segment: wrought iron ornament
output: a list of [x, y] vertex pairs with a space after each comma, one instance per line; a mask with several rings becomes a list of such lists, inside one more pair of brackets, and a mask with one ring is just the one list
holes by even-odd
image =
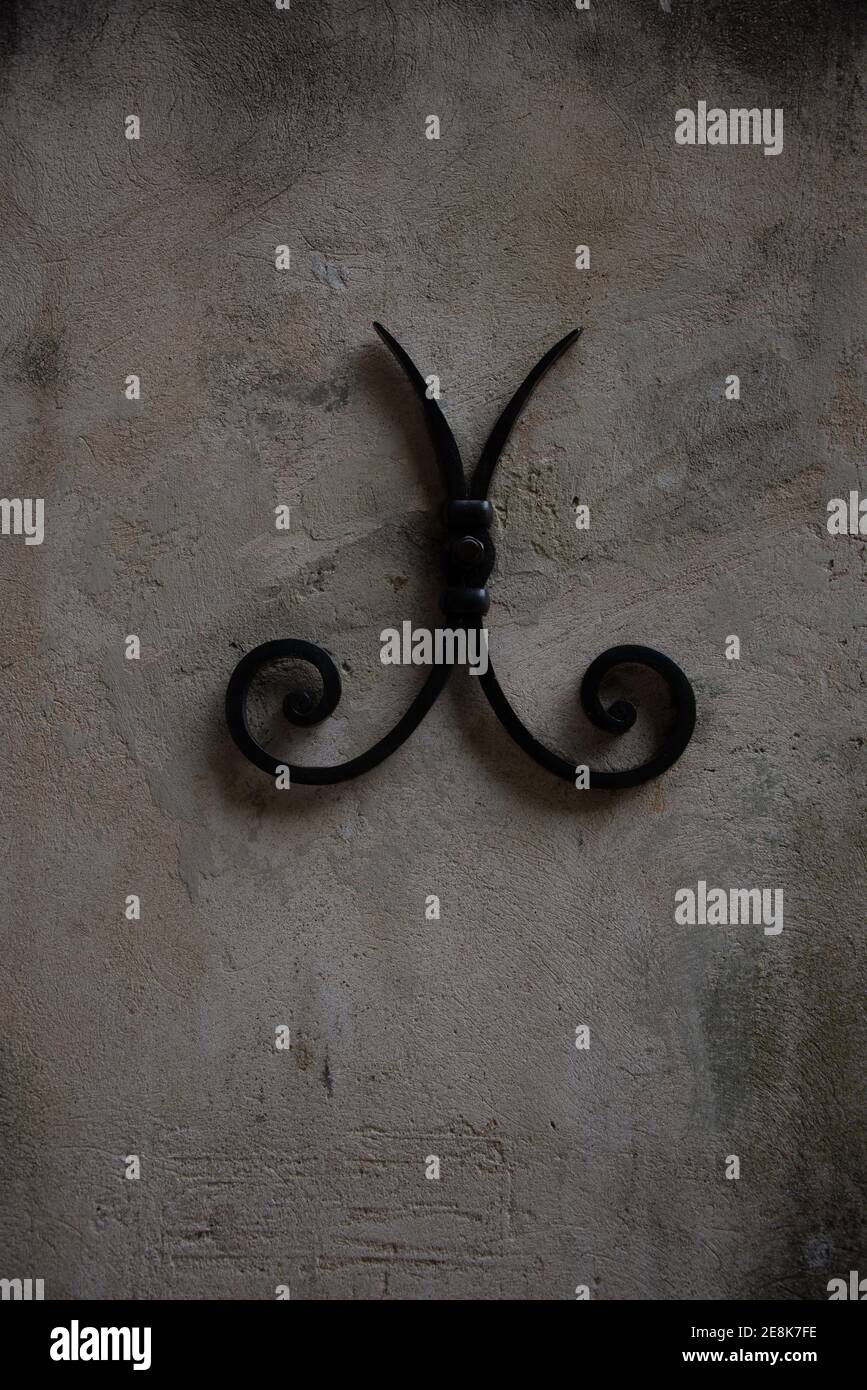
[[[580, 335], [581, 329], [570, 332], [546, 353], [521, 384], [492, 429], [468, 485], [456, 441], [437, 401], [429, 397], [425, 380], [405, 350], [380, 323], [373, 326], [408, 377], [420, 401], [446, 489], [443, 609], [451, 628], [480, 629], [491, 604], [487, 584], [496, 560], [490, 530], [494, 511], [487, 496], [496, 466], [518, 416], [539, 380]], [[332, 767], [301, 766], [273, 756], [253, 737], [246, 718], [246, 700], [252, 681], [265, 666], [287, 657], [310, 664], [319, 673], [322, 689], [317, 699], [302, 691], [290, 692], [283, 701], [283, 714], [294, 725], [310, 726], [327, 718], [340, 702], [341, 681], [333, 660], [320, 646], [298, 639], [279, 639], [259, 645], [241, 659], [230, 678], [226, 694], [226, 717], [234, 742], [251, 762], [272, 776], [288, 768], [290, 783], [323, 785], [341, 782], [369, 771], [390, 756], [415, 731], [444, 688], [453, 670], [450, 664], [434, 665], [421, 689], [394, 728], [363, 754]], [[584, 675], [579, 695], [585, 714], [597, 728], [619, 736], [635, 724], [636, 708], [626, 700], [617, 700], [606, 709], [599, 698], [602, 681], [614, 667], [633, 663], [654, 670], [666, 681], [674, 708], [670, 728], [657, 753], [638, 767], [612, 771], [588, 771], [590, 789], [617, 789], [636, 786], [663, 773], [680, 757], [693, 735], [696, 713], [694, 693], [686, 676], [673, 660], [649, 647], [629, 644], [611, 647], [593, 661]], [[569, 760], [546, 747], [526, 727], [507, 698], [489, 661], [487, 670], [476, 678], [498, 719], [517, 744], [541, 766], [574, 784], [580, 760]]]

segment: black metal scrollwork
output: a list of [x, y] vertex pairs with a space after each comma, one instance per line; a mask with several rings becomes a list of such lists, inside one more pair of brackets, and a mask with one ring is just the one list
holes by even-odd
[[[494, 511], [487, 496], [497, 464], [512, 429], [532, 391], [552, 365], [578, 339], [581, 329], [568, 333], [546, 353], [521, 384], [495, 423], [468, 484], [457, 444], [437, 401], [429, 396], [425, 380], [405, 350], [380, 323], [373, 326], [408, 377], [420, 401], [442, 475], [446, 493], [443, 609], [451, 628], [480, 629], [491, 602], [486, 584], [496, 561], [490, 530]], [[443, 690], [453, 669], [450, 664], [435, 665], [405, 713], [391, 731], [363, 754], [338, 765], [319, 767], [299, 765], [275, 758], [253, 737], [247, 719], [247, 697], [253, 680], [266, 666], [286, 658], [312, 666], [318, 674], [321, 690], [317, 698], [305, 690], [293, 690], [283, 699], [283, 714], [293, 724], [311, 726], [332, 714], [342, 695], [340, 677], [332, 658], [318, 645], [297, 639], [282, 639], [264, 643], [243, 656], [232, 674], [226, 692], [226, 718], [234, 742], [252, 763], [273, 776], [286, 767], [292, 784], [334, 784], [365, 773], [389, 757], [413, 733]], [[687, 678], [675, 661], [647, 646], [623, 644], [606, 650], [591, 663], [581, 683], [580, 700], [587, 718], [599, 729], [620, 736], [635, 724], [636, 708], [626, 700], [617, 700], [606, 709], [599, 696], [603, 680], [616, 666], [637, 665], [656, 671], [668, 686], [674, 713], [667, 734], [655, 754], [637, 767], [620, 770], [589, 770], [587, 785], [593, 789], [616, 789], [636, 786], [663, 773], [680, 757], [692, 737], [696, 715], [694, 692]], [[573, 783], [582, 760], [570, 760], [546, 747], [529, 731], [508, 700], [490, 663], [477, 680], [500, 722], [517, 744], [536, 762], [558, 776]]]

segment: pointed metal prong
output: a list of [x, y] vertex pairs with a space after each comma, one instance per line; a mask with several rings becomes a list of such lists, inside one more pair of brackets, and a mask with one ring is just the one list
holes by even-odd
[[373, 328], [388, 348], [409, 379], [422, 405], [426, 422], [442, 472], [447, 492], [450, 498], [466, 497], [466, 483], [463, 465], [456, 441], [438, 403], [427, 395], [427, 383], [407, 352], [380, 322], [373, 321]]
[[480, 498], [486, 497], [494, 471], [514, 424], [535, 387], [550, 368], [584, 331], [580, 326], [568, 333], [545, 354], [523, 381], [497, 420], [484, 446], [472, 478], [471, 495]]

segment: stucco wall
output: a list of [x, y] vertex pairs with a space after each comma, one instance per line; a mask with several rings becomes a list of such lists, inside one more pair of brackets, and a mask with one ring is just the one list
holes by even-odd
[[[572, 1298], [581, 1284], [596, 1298], [824, 1298], [828, 1278], [863, 1266], [864, 855], [858, 789], [863, 780], [863, 539], [827, 533], [825, 503], [864, 483], [857, 336], [862, 317], [853, 6], [596, 2], [580, 13], [567, 0], [345, 4], [168, 0], [154, 4], [12, 4], [2, 18], [2, 493], [45, 499], [45, 543], [3, 535], [3, 981], [1, 1274], [44, 1277], [47, 1297], [270, 1297], [284, 1283], [296, 1298]], [[470, 676], [460, 672], [409, 744], [364, 780], [281, 793], [239, 756], [222, 722], [224, 684], [242, 652], [273, 636], [320, 641], [339, 662], [345, 694], [330, 721], [285, 743], [299, 762], [339, 761], [365, 749], [395, 723], [425, 673], [380, 665], [383, 627], [437, 622], [440, 484], [417, 404], [369, 325], [376, 317], [441, 381], [442, 405], [470, 464], [506, 397], [549, 344], [579, 323], [584, 336], [543, 383], [511, 441], [498, 475], [491, 650], [502, 682], [530, 727], [580, 760], [634, 761], [648, 730], [611, 745], [587, 725], [575, 697], [588, 661], [616, 641], [650, 642], [679, 661], [695, 685], [699, 715], [694, 742], [665, 778], [624, 794], [580, 793], [537, 768], [507, 739]], [[785, 149], [678, 147], [673, 112], [698, 103], [784, 109]], [[679, 926], [673, 894], [699, 882], [785, 891], [785, 925]], [[590, 530], [575, 530], [574, 502], [591, 506]], [[292, 507], [289, 533], [274, 529], [278, 504]], [[124, 659], [127, 635], [141, 636], [141, 660]], [[141, 920], [125, 920], [127, 895], [141, 896]], [[127, 114], [140, 115], [141, 139], [124, 138]], [[125, 399], [128, 374], [141, 376], [141, 400]]]

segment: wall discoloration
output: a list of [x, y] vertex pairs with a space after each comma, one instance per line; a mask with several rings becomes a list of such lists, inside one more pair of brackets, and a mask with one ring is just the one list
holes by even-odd
[[[46, 497], [47, 540], [38, 550], [3, 542], [4, 863], [3, 1274], [45, 1277], [47, 1297], [271, 1297], [282, 1282], [298, 1297], [570, 1298], [582, 1282], [599, 1298], [823, 1298], [828, 1278], [862, 1266], [864, 1141], [853, 1107], [864, 1055], [863, 844], [858, 836], [864, 690], [856, 646], [864, 593], [864, 544], [825, 532], [824, 501], [861, 483], [862, 207], [848, 172], [856, 140], [854, 7], [843, 4], [599, 5], [588, 16], [554, 0], [294, 7], [286, 17], [245, 3], [81, 4], [39, 0], [0, 13], [3, 493]], [[401, 753], [360, 782], [280, 796], [236, 755], [221, 718], [226, 679], [242, 651], [278, 635], [322, 641], [339, 664], [345, 695], [329, 723], [285, 738], [298, 761], [340, 761], [371, 745], [407, 708], [421, 673], [379, 664], [382, 628], [437, 619], [439, 482], [416, 404], [369, 328], [379, 318], [442, 383], [443, 405], [469, 461], [525, 370], [569, 327], [584, 324], [583, 338], [545, 381], [514, 434], [492, 490], [498, 517], [491, 652], [504, 686], [535, 732], [570, 749], [616, 758], [579, 712], [577, 682], [592, 656], [618, 641], [646, 641], [675, 656], [696, 684], [700, 724], [685, 757], [662, 781], [620, 796], [576, 795], [512, 748], [469, 678], [457, 678]], [[700, 100], [785, 108], [785, 152], [675, 147], [674, 109]], [[785, 932], [675, 926], [673, 893], [698, 881], [784, 887]], [[123, 1181], [123, 1155], [142, 1154], [142, 1182]], [[123, 661], [126, 633], [142, 636], [142, 662]], [[127, 112], [142, 115], [142, 141], [123, 140]], [[722, 400], [727, 373], [741, 374], [742, 401]], [[742, 1181], [722, 1181], [727, 1153], [741, 1155]], [[591, 530], [574, 530], [574, 501], [591, 505]], [[274, 532], [276, 504], [292, 506], [292, 531]], [[741, 663], [723, 659], [728, 632], [742, 635]], [[123, 900], [141, 894], [142, 922], [124, 921]], [[141, 374], [142, 401], [123, 399], [127, 373]], [[274, 271], [274, 247], [292, 247], [292, 271]], [[289, 1053], [272, 1050], [279, 1022], [293, 1029]], [[576, 244], [591, 245], [591, 270], [574, 270]], [[441, 115], [441, 141], [423, 139], [429, 113]], [[426, 1155], [440, 1155], [441, 1181], [424, 1180]], [[572, 1045], [581, 1022], [592, 1026], [588, 1054]], [[441, 897], [441, 921], [423, 916], [428, 893]]]

